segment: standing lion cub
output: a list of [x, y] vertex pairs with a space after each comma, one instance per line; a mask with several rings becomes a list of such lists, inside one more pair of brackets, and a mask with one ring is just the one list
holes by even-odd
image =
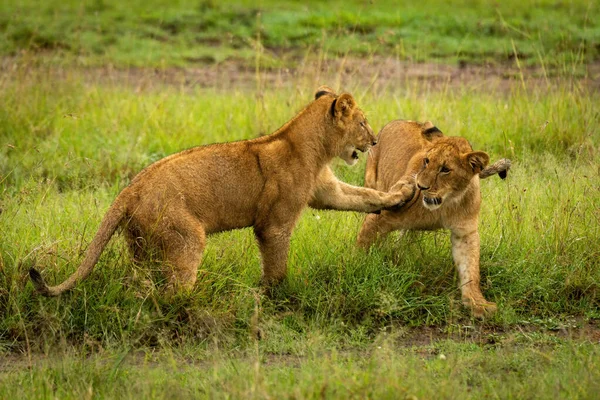
[[504, 178], [511, 162], [504, 159], [486, 168], [490, 157], [483, 151], [473, 151], [466, 139], [459, 137], [447, 137], [429, 121], [424, 123], [397, 120], [387, 124], [378, 135], [379, 143], [368, 156], [365, 177], [365, 186], [384, 191], [394, 190], [397, 184], [403, 187], [408, 180], [415, 182], [417, 189], [414, 199], [397, 210], [385, 210], [378, 214], [370, 214], [366, 216], [358, 238], [358, 246], [369, 248], [375, 240], [394, 230], [426, 230], [447, 229], [451, 231], [452, 251], [459, 277], [463, 304], [471, 309], [473, 315], [478, 317], [496, 312], [496, 305], [486, 300], [480, 290], [480, 272], [479, 268], [480, 246], [478, 230], [478, 220], [481, 200], [479, 180], [497, 173]]
[[103, 250], [118, 227], [122, 225], [128, 243], [136, 260], [143, 258], [149, 248], [158, 249], [163, 258], [169, 291], [193, 288], [207, 234], [253, 226], [262, 257], [264, 284], [274, 284], [283, 279], [286, 273], [290, 237], [302, 210], [308, 205], [315, 208], [369, 212], [400, 205], [414, 196], [414, 185], [409, 183], [390, 193], [349, 185], [337, 180], [328, 164], [335, 157], [340, 157], [351, 165], [357, 163], [358, 151], [365, 152], [376, 143], [372, 130], [351, 94], [337, 95], [328, 87], [321, 87], [310, 104], [273, 134], [255, 139], [192, 148], [161, 159], [140, 172], [118, 196], [107, 212], [78, 269], [65, 282], [53, 287], [47, 286], [39, 272], [32, 268], [30, 276], [37, 291], [46, 296], [56, 296], [72, 288], [91, 273]]

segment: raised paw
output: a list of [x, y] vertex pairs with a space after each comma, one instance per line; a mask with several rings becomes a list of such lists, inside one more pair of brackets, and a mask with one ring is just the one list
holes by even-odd
[[416, 192], [416, 187], [414, 181], [404, 180], [400, 180], [395, 184], [391, 187], [389, 193], [393, 195], [395, 199], [393, 206], [386, 208], [386, 210], [395, 211], [399, 210], [403, 206], [407, 203], [412, 200]]

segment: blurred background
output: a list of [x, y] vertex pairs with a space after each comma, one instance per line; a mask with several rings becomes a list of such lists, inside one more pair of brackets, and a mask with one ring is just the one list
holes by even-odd
[[330, 72], [341, 79], [350, 74], [353, 80], [379, 85], [382, 78], [387, 81], [407, 76], [430, 80], [489, 74], [505, 79], [518, 78], [524, 73], [544, 80], [561, 75], [587, 78], [596, 86], [600, 72], [600, 7], [592, 1], [509, 0], [503, 1], [463, 0], [454, 1], [432, 0], [405, 2], [380, 0], [312, 1], [274, 1], [152, 0], [114, 1], [108, 0], [66, 1], [7, 0], [0, 5], [0, 53], [3, 65], [15, 58], [66, 67], [151, 68], [161, 71], [188, 68], [186, 78], [172, 73], [166, 79], [211, 86], [248, 85], [258, 69], [272, 71], [265, 80], [283, 83], [290, 78], [288, 74]]

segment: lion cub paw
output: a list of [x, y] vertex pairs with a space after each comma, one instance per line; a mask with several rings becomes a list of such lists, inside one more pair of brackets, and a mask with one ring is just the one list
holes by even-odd
[[411, 200], [414, 196], [416, 192], [416, 187], [414, 181], [404, 180], [404, 179], [399, 181], [392, 186], [388, 192], [394, 196], [394, 205], [386, 209], [389, 210], [397, 210]]
[[468, 300], [463, 300], [464, 306], [470, 309], [473, 317], [480, 318], [490, 317], [497, 311], [497, 307], [496, 303], [490, 302], [486, 300], [473, 301], [472, 298]]

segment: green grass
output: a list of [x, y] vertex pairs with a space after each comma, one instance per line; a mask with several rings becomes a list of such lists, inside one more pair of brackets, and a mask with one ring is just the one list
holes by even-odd
[[31, 371], [17, 371], [0, 376], [0, 395], [4, 398], [189, 398], [337, 398], [341, 399], [384, 398], [456, 398], [477, 399], [481, 398], [592, 399], [600, 389], [600, 349], [596, 346], [538, 337], [537, 341], [544, 345], [532, 345], [524, 335], [511, 337], [511, 341], [481, 346], [442, 340], [435, 345], [398, 349], [390, 339], [383, 340], [361, 352], [316, 351], [306, 357], [266, 355], [262, 352], [243, 354], [206, 353], [197, 349], [162, 353], [121, 351], [116, 353], [87, 356], [68, 354], [60, 358], [34, 360], [37, 366]]
[[[591, 2], [503, 2], [490, 6], [487, 2], [465, 1], [451, 5], [434, 0], [398, 8], [390, 2], [355, 2], [354, 12], [341, 5], [239, 2], [225, 8], [217, 2], [123, 3], [101, 1], [77, 3], [4, 2], [0, 6], [0, 203], [0, 398], [140, 397], [413, 398], [592, 398], [598, 393], [600, 296], [600, 115], [592, 65], [598, 61], [598, 6]], [[288, 278], [269, 298], [260, 293], [260, 257], [250, 229], [210, 236], [194, 292], [168, 300], [162, 298], [163, 279], [156, 264], [133, 265], [120, 235], [114, 236], [89, 279], [58, 299], [36, 297], [26, 273], [35, 264], [50, 283], [60, 282], [76, 269], [107, 208], [122, 188], [145, 166], [165, 156], [196, 145], [250, 138], [274, 131], [310, 101], [317, 86], [325, 83], [353, 92], [376, 131], [392, 119], [432, 120], [445, 134], [466, 136], [476, 149], [488, 151], [493, 161], [506, 156], [514, 162], [506, 182], [493, 177], [482, 182], [481, 241], [482, 288], [486, 298], [499, 304], [498, 314], [483, 321], [473, 320], [461, 305], [447, 231], [393, 236], [366, 254], [353, 246], [363, 215], [306, 209], [292, 237]], [[423, 80], [380, 74], [382, 56], [415, 62], [506, 63], [517, 51], [520, 66], [512, 77]], [[184, 81], [194, 74], [169, 67], [228, 60], [259, 67], [253, 73], [205, 88]], [[355, 74], [320, 72], [321, 61], [339, 58], [342, 62], [357, 58], [368, 63]], [[364, 159], [353, 169], [334, 160], [335, 173], [346, 182], [363, 185]]]
[[[362, 217], [356, 213], [306, 211], [293, 234], [288, 278], [271, 299], [259, 294], [260, 258], [250, 230], [230, 232], [210, 237], [194, 292], [168, 301], [161, 296], [162, 278], [155, 265], [133, 266], [120, 236], [115, 236], [89, 279], [58, 299], [36, 297], [26, 275], [29, 265], [39, 265], [50, 282], [59, 282], [73, 272], [110, 202], [144, 165], [180, 149], [207, 143], [248, 138], [276, 129], [312, 98], [310, 93], [286, 88], [264, 91], [261, 98], [248, 90], [193, 89], [176, 86], [152, 85], [140, 91], [135, 85], [99, 82], [74, 69], [62, 78], [52, 69], [19, 66], [0, 79], [2, 142], [0, 150], [0, 353], [27, 355], [0, 373], [0, 397], [79, 396], [98, 391], [100, 397], [133, 396], [142, 393], [154, 396], [276, 396], [289, 392], [298, 397], [385, 397], [397, 392], [426, 398], [439, 391], [446, 398], [462, 393], [506, 397], [562, 396], [586, 398], [595, 393], [597, 344], [597, 322], [600, 317], [600, 227], [598, 94], [569, 80], [545, 87], [516, 84], [507, 91], [485, 91], [470, 88], [429, 90], [417, 82], [396, 93], [361, 89], [356, 93], [376, 130], [394, 118], [431, 119], [447, 134], [464, 136], [494, 159], [510, 157], [514, 166], [506, 182], [492, 177], [481, 184], [484, 200], [481, 217], [483, 291], [488, 299], [498, 302], [499, 313], [485, 322], [473, 321], [460, 302], [447, 232], [428, 233], [393, 237], [367, 254], [353, 247]], [[446, 362], [422, 355], [423, 347], [412, 349], [402, 337], [425, 327], [433, 328], [432, 344], [442, 337], [472, 343]], [[181, 357], [144, 364], [120, 364], [119, 355], [131, 351], [153, 352], [160, 355], [189, 350], [201, 368]], [[484, 344], [520, 330], [534, 348], [493, 350]], [[337, 175], [351, 183], [362, 184], [364, 162], [353, 168], [334, 162]], [[541, 352], [535, 347], [553, 340], [553, 332], [570, 332], [583, 338]], [[395, 338], [385, 354], [373, 350], [387, 333]], [[29, 373], [22, 370], [28, 356], [36, 363]], [[533, 371], [542, 365], [544, 373], [532, 380]], [[40, 354], [49, 354], [49, 361], [39, 363]], [[261, 362], [248, 361], [257, 354]], [[74, 352], [92, 357], [70, 356]]]
[[[131, 346], [202, 340], [216, 334], [228, 342], [244, 344], [258, 297], [266, 319], [264, 329], [282, 337], [284, 347], [297, 336], [321, 330], [342, 343], [365, 340], [390, 324], [413, 326], [470, 323], [467, 313], [460, 307], [447, 232], [412, 234], [400, 240], [393, 238], [367, 254], [353, 248], [362, 217], [357, 213], [305, 211], [293, 236], [288, 278], [272, 300], [258, 296], [259, 255], [250, 230], [235, 231], [210, 238], [194, 293], [168, 304], [160, 296], [161, 278], [155, 266], [135, 267], [129, 260], [121, 238], [113, 240], [90, 278], [71, 293], [51, 300], [34, 296], [25, 274], [29, 265], [40, 265], [50, 283], [60, 281], [73, 272], [109, 204], [135, 173], [153, 160], [194, 145], [255, 137], [263, 130], [273, 131], [311, 98], [286, 89], [267, 92], [259, 103], [249, 92], [223, 92], [210, 89], [183, 91], [176, 87], [153, 87], [140, 96], [131, 87], [91, 84], [76, 72], [66, 80], [47, 79], [45, 71], [29, 72], [25, 82], [18, 71], [2, 80], [3, 109], [0, 114], [4, 146], [0, 150], [2, 247], [0, 277], [0, 337], [5, 347], [44, 349], [65, 341], [79, 343], [85, 338], [108, 346], [128, 342]], [[499, 313], [486, 323], [497, 329], [529, 322], [543, 329], [575, 317], [583, 321], [600, 317], [599, 214], [598, 128], [598, 94], [570, 86], [524, 90], [519, 87], [501, 95], [469, 90], [442, 91], [433, 96], [416, 89], [399, 96], [366, 91], [360, 99], [376, 130], [394, 118], [431, 119], [447, 134], [462, 135], [496, 159], [509, 156], [515, 164], [507, 182], [491, 178], [482, 184], [484, 201], [481, 219], [483, 289], [489, 299], [499, 303]], [[364, 163], [351, 169], [336, 161], [336, 171], [343, 180], [361, 185]]]
[[516, 56], [522, 64], [567, 69], [598, 60], [600, 56], [600, 7], [593, 1], [558, 2], [541, 0], [533, 2], [511, 0], [493, 3], [468, 0], [453, 2], [430, 0], [400, 5], [394, 1], [365, 1], [303, 2], [266, 0], [257, 2], [237, 1], [224, 3], [213, 1], [142, 1], [122, 2], [101, 0], [85, 1], [41, 2], [28, 0], [4, 2], [0, 7], [0, 54], [32, 57], [38, 61], [42, 55], [56, 63], [75, 63], [84, 65], [153, 66], [191, 65], [197, 63], [219, 63], [233, 58], [253, 66], [258, 53], [264, 66], [288, 66], [309, 53], [322, 52], [332, 57], [348, 55], [361, 57], [372, 55], [392, 56], [413, 62], [430, 61], [479, 63], [513, 63]]

